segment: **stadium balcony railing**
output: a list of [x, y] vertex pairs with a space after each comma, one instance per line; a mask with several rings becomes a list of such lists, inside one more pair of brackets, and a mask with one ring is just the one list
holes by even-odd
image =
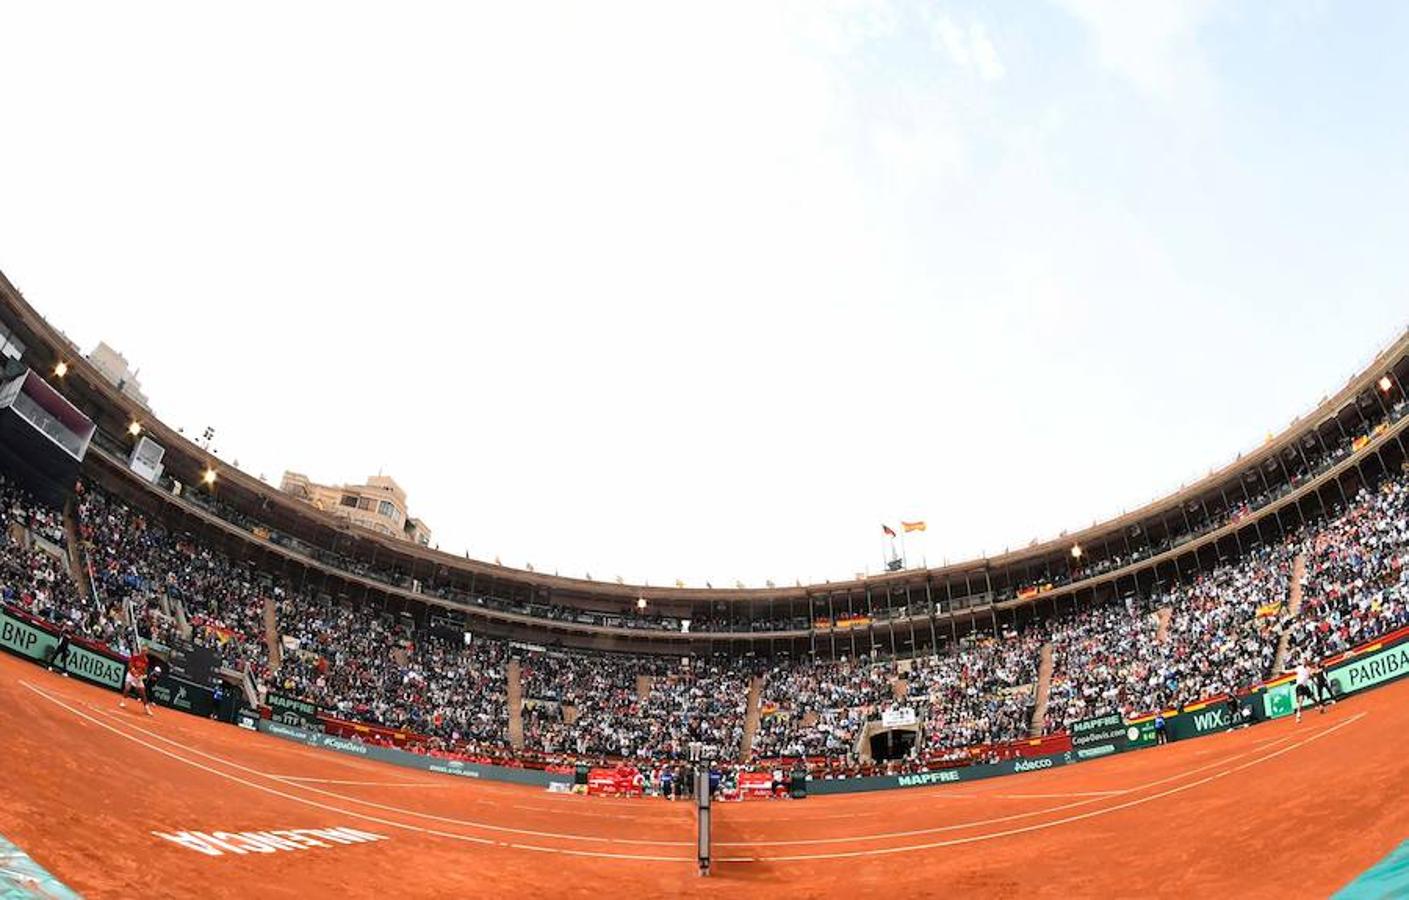
[[[680, 631], [679, 619], [617, 616], [570, 607], [520, 603], [491, 595], [436, 589], [423, 583], [413, 592], [413, 580], [310, 545], [265, 526], [214, 499], [189, 490], [178, 497], [171, 494], [169, 480], [160, 492], [168, 500], [213, 523], [222, 523], [246, 540], [260, 541], [296, 561], [361, 581], [366, 586], [394, 592], [400, 596], [515, 624], [550, 624], [592, 634], [647, 634], [673, 640], [711, 640], [783, 638], [796, 639], [822, 634], [944, 619], [958, 612], [993, 607], [1005, 609], [1039, 598], [1060, 595], [1126, 577], [1250, 526], [1332, 483], [1368, 451], [1401, 434], [1409, 405], [1401, 400], [1363, 434], [1349, 436], [1316, 461], [1312, 472], [1295, 483], [1282, 483], [1209, 522], [1199, 531], [1181, 534], [1127, 555], [1084, 563], [1074, 577], [1059, 572], [1037, 584], [1017, 585], [990, 595], [985, 592], [929, 603], [872, 608], [856, 624], [846, 621], [821, 624], [829, 616], [799, 617], [788, 626], [760, 630], [753, 622], [735, 623], [739, 626], [719, 630], [716, 622], [705, 620], [711, 630]], [[126, 471], [124, 463], [105, 446], [99, 450], [113, 468]]]

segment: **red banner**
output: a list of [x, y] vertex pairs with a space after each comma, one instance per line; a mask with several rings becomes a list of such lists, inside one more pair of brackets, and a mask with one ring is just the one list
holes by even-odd
[[623, 766], [616, 768], [594, 768], [589, 771], [587, 790], [588, 796], [643, 796], [643, 777], [636, 767]]
[[738, 783], [739, 791], [743, 799], [767, 799], [773, 796], [773, 783], [771, 774], [767, 772], [740, 772], [738, 776]]

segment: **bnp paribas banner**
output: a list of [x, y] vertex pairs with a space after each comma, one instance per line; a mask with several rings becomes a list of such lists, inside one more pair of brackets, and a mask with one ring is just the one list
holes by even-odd
[[1409, 674], [1409, 640], [1391, 647], [1351, 660], [1332, 669], [1329, 675], [1337, 694], [1348, 694], [1389, 682]]
[[[57, 633], [10, 614], [8, 610], [0, 610], [0, 646], [41, 663], [47, 663], [58, 642]], [[72, 674], [94, 683], [114, 689], [121, 689], [126, 669], [125, 661], [89, 650], [71, 643], [66, 662], [67, 670]]]

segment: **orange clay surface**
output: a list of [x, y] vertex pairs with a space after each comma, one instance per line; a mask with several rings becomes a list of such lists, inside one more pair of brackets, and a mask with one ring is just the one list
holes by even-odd
[[[90, 897], [372, 897], [560, 896], [637, 897], [691, 894], [740, 897], [905, 896], [1324, 896], [1344, 885], [1409, 836], [1409, 681], [1362, 695], [1317, 714], [1063, 768], [965, 784], [786, 801], [715, 804], [714, 874], [701, 879], [694, 868], [694, 805], [662, 801], [589, 798], [421, 772], [317, 749], [163, 709], [149, 719], [135, 702], [118, 710], [117, 696], [0, 653], [0, 832], [71, 888]], [[262, 854], [207, 856], [155, 836], [156, 831], [238, 832], [343, 826], [387, 836], [382, 842]]]

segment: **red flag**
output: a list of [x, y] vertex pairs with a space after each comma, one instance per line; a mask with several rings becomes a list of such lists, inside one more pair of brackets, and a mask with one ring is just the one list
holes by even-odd
[[882, 525], [883, 533], [890, 538], [894, 538], [897, 536], [895, 531], [891, 529], [888, 525], [884, 524]]

